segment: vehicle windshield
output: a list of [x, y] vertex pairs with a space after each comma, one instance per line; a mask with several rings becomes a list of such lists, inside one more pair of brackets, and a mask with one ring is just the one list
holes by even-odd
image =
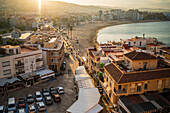
[[28, 99], [30, 99], [34, 97], [30, 95], [29, 97], [28, 95]]
[[30, 111], [34, 111], [36, 110], [32, 108], [31, 110], [30, 108]]
[[8, 109], [9, 108], [15, 107], [15, 104], [12, 104], [8, 105]]
[[19, 103], [20, 104], [24, 104], [24, 100], [20, 100]]
[[40, 98], [41, 98], [41, 95], [38, 95], [35, 97]]

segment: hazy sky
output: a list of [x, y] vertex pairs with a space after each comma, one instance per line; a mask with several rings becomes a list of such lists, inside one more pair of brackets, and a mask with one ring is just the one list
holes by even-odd
[[72, 3], [84, 5], [99, 5], [108, 6], [117, 7], [132, 8], [163, 8], [170, 9], [170, 0], [54, 0], [57, 1], [62, 1]]

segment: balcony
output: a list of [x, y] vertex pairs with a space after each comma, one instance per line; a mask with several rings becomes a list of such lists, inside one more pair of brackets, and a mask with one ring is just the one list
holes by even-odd
[[16, 67], [24, 66], [24, 63], [18, 63], [20, 64], [15, 64]]
[[119, 94], [117, 95], [122, 94], [128, 93], [127, 92], [127, 90], [126, 89], [122, 90], [115, 91], [117, 90], [115, 88], [114, 90], [115, 94]]
[[43, 61], [43, 58], [38, 58], [37, 57], [36, 62]]
[[22, 74], [26, 72], [24, 71], [20, 71], [22, 72], [16, 72], [16, 74]]

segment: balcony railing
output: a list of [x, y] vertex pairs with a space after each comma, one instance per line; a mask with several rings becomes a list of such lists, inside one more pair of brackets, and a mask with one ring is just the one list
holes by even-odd
[[114, 91], [116, 94], [124, 94], [128, 92], [125, 90], [118, 90], [117, 92], [115, 88]]
[[42, 61], [44, 59], [40, 58], [38, 58], [37, 57], [36, 62]]
[[16, 72], [16, 74], [22, 74], [26, 72], [24, 71], [20, 72]]
[[25, 65], [23, 64], [25, 63], [18, 63], [20, 64], [15, 64], [16, 67], [21, 66]]

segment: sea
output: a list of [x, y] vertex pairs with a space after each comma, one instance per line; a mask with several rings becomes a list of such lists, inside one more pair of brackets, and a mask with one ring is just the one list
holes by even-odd
[[166, 21], [162, 22], [155, 22], [137, 23], [125, 24], [113, 26], [104, 28], [100, 30], [99, 30], [97, 38], [98, 43], [100, 44], [107, 43], [107, 41], [115, 41], [117, 42], [121, 40], [119, 39], [125, 39], [134, 38], [136, 36], [142, 37], [144, 33], [145, 35], [145, 37], [154, 37], [158, 39], [158, 41], [159, 41], [163, 42], [167, 44], [167, 46], [170, 46], [170, 21]]

